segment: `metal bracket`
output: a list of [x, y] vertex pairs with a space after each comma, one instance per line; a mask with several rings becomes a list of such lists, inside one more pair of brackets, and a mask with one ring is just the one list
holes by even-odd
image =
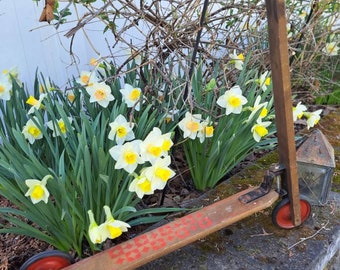
[[[251, 202], [269, 193], [272, 188], [272, 185], [275, 178], [281, 177], [285, 169], [284, 165], [280, 164], [275, 164], [270, 167], [265, 173], [263, 181], [258, 188], [243, 195], [239, 196], [239, 201], [246, 204]], [[281, 188], [281, 181], [278, 181], [278, 185], [276, 190], [282, 197], [284, 192]]]

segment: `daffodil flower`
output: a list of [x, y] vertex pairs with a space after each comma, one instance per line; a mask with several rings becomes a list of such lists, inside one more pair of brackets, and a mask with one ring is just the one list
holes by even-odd
[[[95, 71], [100, 74], [100, 75], [104, 77], [106, 74], [105, 70], [107, 69], [103, 63], [104, 62], [103, 57], [100, 56], [97, 58], [92, 57], [89, 61], [89, 65], [94, 67]], [[98, 82], [98, 80], [97, 78], [92, 82]], [[94, 73], [93, 71], [92, 73]], [[97, 81], [95, 81], [96, 79]]]
[[140, 145], [142, 141], [140, 140], [133, 140], [135, 141], [127, 142], [122, 145], [117, 145], [112, 147], [109, 151], [110, 155], [112, 156], [115, 161], [116, 159], [115, 169], [123, 169], [132, 174], [138, 165], [143, 163], [143, 161], [140, 156]]
[[286, 25], [287, 33], [287, 37], [288, 39], [292, 37], [294, 33], [294, 31], [292, 31], [292, 27], [290, 23], [287, 23]]
[[92, 210], [88, 210], [88, 214], [90, 223], [89, 227], [88, 232], [91, 242], [95, 244], [99, 244], [106, 240], [104, 238], [98, 225], [94, 218], [94, 214], [93, 214]]
[[134, 107], [136, 111], [139, 111], [140, 109], [140, 102], [139, 102], [142, 96], [142, 92], [140, 88], [136, 87], [133, 87], [133, 86], [129, 84], [125, 84], [124, 87], [125, 88], [120, 89], [120, 91], [122, 95], [123, 100], [127, 105], [128, 108]]
[[91, 58], [90, 59], [89, 64], [94, 67], [97, 67], [100, 63], [100, 59], [101, 58], [97, 59], [93, 57]]
[[90, 86], [99, 81], [100, 80], [96, 77], [95, 72], [82, 71], [79, 78], [76, 81], [83, 86]]
[[87, 87], [86, 89], [87, 91], [90, 95], [90, 102], [96, 102], [100, 105], [105, 108], [108, 106], [109, 102], [114, 100], [115, 99], [111, 92], [111, 90], [110, 86], [109, 86], [103, 82], [101, 83], [94, 83]]
[[19, 74], [18, 72], [18, 68], [17, 67], [13, 67], [9, 69], [4, 69], [2, 72], [3, 74], [7, 76], [10, 81], [11, 76], [12, 77], [14, 78], [17, 79]]
[[[56, 121], [58, 122], [56, 123], [54, 123], [52, 120], [48, 122], [47, 123], [48, 128], [49, 128], [53, 131], [52, 136], [54, 137], [64, 135], [62, 136], [66, 136], [67, 128], [67, 126], [65, 124], [63, 119], [60, 119]], [[70, 117], [68, 117], [68, 120], [71, 125], [72, 122], [72, 118]], [[57, 128], [56, 124], [59, 126]]]
[[329, 56], [334, 56], [338, 54], [339, 47], [338, 47], [336, 42], [328, 42], [330, 43], [326, 43], [325, 46], [322, 51]]
[[43, 200], [46, 204], [48, 202], [49, 194], [49, 192], [46, 187], [47, 181], [49, 179], [53, 178], [52, 175], [46, 175], [41, 181], [36, 179], [29, 179], [25, 180], [25, 183], [29, 188], [25, 195], [26, 196], [30, 196], [32, 203], [35, 204]]
[[271, 83], [271, 79], [268, 75], [269, 73], [270, 72], [266, 71], [264, 73], [260, 75], [260, 78], [255, 80], [255, 81], [265, 93], [266, 89], [267, 90]]
[[129, 188], [128, 190], [131, 192], [135, 192], [140, 199], [141, 199], [145, 196], [143, 195], [149, 195], [154, 193], [154, 189], [152, 188], [152, 184], [151, 182], [142, 171], [141, 175], [136, 175], [132, 182], [130, 183]]
[[307, 15], [307, 14], [306, 10], [301, 10], [299, 13], [298, 17], [301, 19], [305, 19]]
[[268, 130], [267, 128], [271, 123], [272, 122], [268, 121], [263, 122], [259, 120], [252, 128], [251, 131], [253, 133], [253, 137], [256, 142], [258, 142], [260, 141], [262, 137], [264, 137], [268, 134]]
[[[37, 140], [41, 139], [43, 136], [42, 132], [41, 131], [37, 126], [32, 119], [29, 119], [26, 124], [23, 128], [22, 133], [27, 140], [28, 140], [30, 144], [32, 144]], [[33, 118], [37, 121], [39, 120], [35, 117]]]
[[214, 128], [210, 123], [209, 116], [207, 119], [201, 122], [201, 127], [199, 131], [198, 132], [197, 136], [199, 139], [202, 144], [206, 138], [213, 137], [214, 132]]
[[21, 87], [22, 86], [22, 82], [18, 79], [19, 76], [18, 69], [17, 67], [13, 67], [9, 69], [5, 69], [2, 71], [3, 75], [7, 78], [8, 82], [10, 82], [11, 84], [12, 79], [15, 79], [16, 83]]
[[178, 115], [179, 110], [175, 109], [176, 110], [171, 110], [167, 113], [165, 117], [165, 121], [166, 123], [170, 123], [170, 122], [174, 121], [174, 117], [177, 113]]
[[42, 102], [47, 95], [48, 94], [40, 94], [38, 101], [35, 97], [31, 96], [30, 95], [26, 102], [26, 103], [32, 106], [27, 113], [30, 114], [34, 113], [35, 110], [39, 110], [39, 109], [43, 108]]
[[321, 109], [319, 110], [318, 110], [314, 112], [304, 112], [303, 114], [307, 119], [307, 129], [311, 129], [310, 128], [315, 126], [319, 121], [321, 117], [320, 115], [322, 111], [322, 109]]
[[128, 231], [127, 227], [128, 228], [130, 228], [129, 224], [122, 221], [116, 220], [113, 218], [110, 207], [106, 205], [103, 207], [105, 212], [106, 217], [106, 221], [103, 223], [99, 225], [99, 230], [101, 235], [104, 240], [104, 242], [107, 238], [111, 239], [114, 239], [118, 237], [124, 232]]
[[5, 100], [10, 100], [11, 96], [12, 87], [12, 83], [4, 76], [1, 76], [0, 79], [0, 99]]
[[148, 161], [152, 163], [157, 159], [163, 156], [166, 156], [173, 143], [170, 137], [171, 133], [166, 134], [162, 134], [161, 130], [159, 128], [155, 127], [154, 127], [152, 131], [151, 131], [140, 145], [141, 155], [141, 156], [144, 161]]
[[304, 113], [307, 109], [307, 107], [300, 102], [294, 107], [293, 108], [293, 120], [294, 122], [298, 120], [296, 119], [301, 119]]
[[51, 85], [52, 84], [48, 81], [44, 84], [46, 85], [40, 84], [40, 85], [39, 89], [40, 93], [45, 93], [49, 91], [54, 91], [55, 89], [55, 87]]
[[223, 95], [218, 98], [217, 103], [217, 104], [223, 108], [226, 108], [226, 115], [228, 115], [232, 113], [236, 114], [240, 114], [242, 110], [242, 106], [247, 103], [247, 99], [242, 95], [242, 91], [238, 85], [236, 85], [231, 88], [231, 89], [226, 91]]
[[68, 100], [69, 100], [69, 102], [73, 103], [76, 97], [73, 91], [67, 91], [66, 95]]
[[137, 65], [140, 65], [142, 61], [142, 57], [140, 53], [136, 50], [132, 48], [131, 48], [127, 50], [128, 58], [133, 59]]
[[111, 140], [116, 140], [117, 144], [122, 144], [126, 141], [134, 140], [135, 136], [133, 132], [134, 123], [132, 123], [128, 122], [124, 116], [120, 114], [121, 115], [118, 115], [114, 121], [115, 122], [110, 123], [109, 125], [111, 129], [109, 133], [108, 138]]
[[151, 190], [155, 190], [157, 189], [161, 190], [165, 187], [168, 180], [177, 174], [171, 169], [169, 167], [171, 163], [171, 160], [170, 156], [166, 156], [168, 157], [157, 159], [151, 167], [144, 168], [143, 173], [147, 179], [151, 182]]
[[263, 119], [262, 118], [266, 117], [268, 113], [268, 109], [267, 108], [268, 102], [259, 103], [261, 102], [261, 96], [257, 96], [257, 97], [254, 103], [254, 106], [249, 108], [251, 111], [251, 113], [249, 117], [248, 116], [248, 121], [252, 120], [252, 119], [259, 110], [261, 109], [261, 111], [259, 117], [259, 118]]
[[183, 132], [183, 137], [186, 138], [195, 139], [198, 133], [198, 132], [201, 128], [201, 124], [200, 124], [202, 116], [200, 115], [202, 114], [191, 114], [190, 112], [186, 112], [185, 116], [178, 124], [178, 125]]
[[235, 68], [239, 70], [242, 70], [243, 68], [244, 60], [244, 56], [241, 52], [241, 54], [237, 54], [235, 50], [234, 51], [232, 54], [229, 54], [230, 59], [231, 57], [230, 63], [235, 65]]

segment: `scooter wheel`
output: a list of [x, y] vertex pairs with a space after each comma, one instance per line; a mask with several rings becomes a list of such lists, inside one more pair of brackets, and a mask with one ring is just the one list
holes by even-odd
[[48, 250], [50, 251], [45, 251], [37, 254], [33, 256], [29, 259], [21, 266], [20, 270], [58, 270], [70, 265], [74, 262], [73, 258], [68, 254], [64, 252], [56, 250]]
[[[295, 227], [296, 227], [293, 223], [290, 210], [290, 202], [288, 198], [285, 198], [279, 202], [275, 207], [272, 213], [272, 220], [275, 225], [281, 228], [286, 229], [291, 229]], [[311, 213], [311, 206], [309, 202], [305, 199], [304, 198], [300, 198], [300, 207], [301, 219], [301, 223], [304, 223], [309, 217]]]

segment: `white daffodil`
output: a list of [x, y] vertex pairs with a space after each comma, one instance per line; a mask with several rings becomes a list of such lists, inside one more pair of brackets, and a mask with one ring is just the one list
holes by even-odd
[[174, 121], [174, 117], [177, 113], [178, 115], [179, 110], [175, 109], [176, 110], [171, 110], [166, 114], [165, 119], [166, 123], [170, 123], [170, 122]]
[[271, 79], [269, 75], [269, 73], [270, 72], [266, 71], [264, 73], [260, 75], [260, 78], [255, 80], [255, 81], [265, 93], [266, 89], [267, 90], [271, 83]]
[[67, 91], [66, 94], [67, 98], [69, 101], [69, 102], [73, 103], [76, 97], [74, 92], [72, 91]]
[[127, 142], [122, 145], [117, 145], [112, 147], [109, 151], [110, 155], [116, 160], [115, 169], [123, 169], [132, 174], [138, 165], [143, 163], [143, 161], [140, 156], [140, 145], [142, 141], [140, 140], [133, 140], [135, 141]]
[[111, 92], [111, 90], [110, 86], [109, 86], [103, 82], [101, 83], [95, 83], [91, 84], [91, 86], [86, 87], [87, 92], [90, 94], [90, 102], [96, 102], [100, 105], [105, 108], [108, 106], [109, 102], [114, 100], [115, 99]]
[[28, 104], [32, 106], [27, 113], [30, 114], [34, 113], [35, 110], [39, 110], [39, 109], [43, 108], [42, 102], [47, 95], [48, 94], [40, 94], [39, 99], [40, 100], [38, 100], [32, 96], [29, 96], [29, 97], [26, 102]]
[[293, 108], [293, 120], [294, 122], [298, 120], [296, 119], [301, 119], [304, 113], [307, 109], [307, 107], [300, 102], [294, 107]]
[[142, 57], [140, 53], [136, 50], [132, 48], [131, 48], [127, 50], [128, 58], [133, 59], [135, 61], [136, 65], [140, 65], [142, 61]]
[[200, 124], [202, 116], [200, 115], [202, 114], [191, 114], [190, 112], [186, 112], [185, 116], [178, 124], [178, 125], [183, 132], [183, 137], [186, 138], [195, 139], [198, 133], [198, 132], [201, 128], [201, 124]]
[[49, 179], [53, 178], [52, 175], [46, 175], [41, 181], [36, 179], [29, 179], [25, 180], [25, 183], [29, 188], [25, 195], [26, 197], [30, 196], [32, 203], [35, 204], [43, 200], [46, 204], [48, 202], [49, 194], [50, 196], [49, 192], [46, 187], [47, 181]]
[[99, 80], [96, 75], [94, 71], [90, 72], [86, 71], [82, 71], [79, 78], [76, 81], [83, 86], [90, 86], [94, 84], [94, 83], [98, 83]]
[[40, 84], [39, 89], [40, 93], [45, 93], [49, 91], [53, 91], [57, 89], [55, 87], [51, 85], [50, 81], [46, 81], [44, 84]]
[[134, 107], [136, 111], [139, 111], [140, 109], [140, 100], [142, 97], [142, 93], [141, 89], [137, 87], [133, 87], [133, 86], [129, 84], [125, 84], [124, 87], [125, 88], [120, 89], [120, 91], [122, 95], [123, 100], [127, 105], [128, 108], [133, 107]]
[[129, 187], [129, 191], [131, 192], [135, 192], [140, 199], [141, 199], [145, 196], [143, 195], [149, 195], [154, 193], [154, 189], [152, 188], [152, 184], [151, 182], [142, 171], [141, 175], [136, 175], [132, 182], [130, 183]]
[[9, 77], [8, 78], [9, 80], [11, 76], [12, 77], [16, 79], [17, 79], [19, 75], [18, 69], [17, 67], [13, 67], [9, 69], [5, 69], [1, 72], [5, 75]]
[[[26, 124], [23, 128], [22, 133], [27, 140], [28, 140], [30, 144], [32, 144], [37, 140], [41, 139], [43, 136], [42, 132], [41, 131], [37, 126], [32, 119], [29, 119]], [[33, 118], [37, 121], [39, 120], [35, 117]]]
[[226, 91], [223, 95], [218, 98], [217, 103], [221, 107], [226, 109], [226, 115], [228, 115], [232, 113], [236, 114], [240, 114], [242, 110], [242, 106], [247, 103], [247, 99], [242, 95], [242, 91], [238, 85], [236, 85], [231, 88], [231, 89]]
[[91, 242], [95, 244], [99, 244], [106, 240], [101, 232], [101, 231], [97, 223], [94, 218], [94, 214], [93, 214], [92, 210], [88, 210], [89, 222], [90, 222], [88, 232]]
[[100, 64], [100, 59], [97, 59], [93, 57], [91, 57], [89, 61], [90, 66], [96, 67], [97, 66]]
[[305, 19], [307, 15], [307, 11], [305, 10], [301, 10], [299, 13], [298, 17], [301, 19]]
[[252, 127], [251, 132], [253, 133], [253, 137], [256, 142], [258, 142], [260, 141], [262, 137], [266, 136], [268, 134], [268, 130], [267, 127], [272, 123], [269, 121], [261, 122], [260, 120]]
[[18, 69], [17, 67], [13, 67], [9, 69], [4, 69], [2, 72], [5, 77], [7, 77], [8, 81], [11, 83], [13, 78], [19, 86], [22, 87], [22, 83], [19, 79], [19, 74]]
[[259, 117], [261, 119], [267, 116], [268, 112], [267, 106], [268, 104], [268, 102], [266, 102], [260, 103], [261, 99], [261, 96], [257, 96], [253, 107], [250, 107], [251, 113], [249, 117], [248, 116], [248, 121], [252, 120], [252, 119], [259, 110], [261, 109], [261, 111]]
[[319, 110], [318, 110], [314, 112], [304, 112], [303, 114], [307, 119], [307, 129], [311, 129], [310, 128], [315, 126], [319, 121], [321, 117], [320, 115], [322, 111], [322, 109], [321, 109]]
[[202, 144], [206, 138], [213, 137], [214, 132], [214, 128], [211, 124], [209, 118], [209, 116], [207, 119], [201, 122], [201, 127], [199, 131], [198, 132], [197, 136], [199, 139]]
[[140, 145], [141, 155], [142, 158], [145, 162], [148, 161], [152, 163], [157, 159], [163, 156], [166, 156], [173, 143], [170, 137], [172, 133], [162, 134], [162, 133], [160, 129], [156, 127], [154, 127], [152, 131], [151, 131]]
[[322, 51], [329, 56], [334, 56], [338, 54], [339, 47], [338, 47], [336, 42], [328, 42], [330, 43], [326, 43], [324, 49], [323, 47]]
[[106, 221], [103, 223], [99, 225], [99, 230], [102, 236], [104, 242], [107, 238], [111, 239], [114, 239], [120, 236], [122, 233], [127, 231], [130, 226], [129, 224], [122, 221], [116, 220], [112, 217], [111, 209], [106, 205], [103, 207], [105, 212], [106, 217]]
[[[67, 126], [65, 124], [63, 119], [59, 119], [58, 121], [57, 119], [57, 123], [54, 123], [52, 120], [48, 122], [47, 123], [48, 128], [49, 128], [53, 131], [52, 136], [54, 137], [64, 135], [62, 136], [66, 136], [67, 128]], [[72, 122], [72, 118], [70, 117], [68, 117], [68, 120], [71, 125]], [[57, 124], [58, 126], [58, 127], [56, 126]]]
[[288, 39], [292, 37], [294, 33], [292, 26], [290, 23], [287, 23], [286, 26], [287, 33], [287, 37]]
[[170, 156], [166, 156], [168, 157], [157, 159], [151, 167], [148, 167], [143, 170], [143, 173], [147, 179], [151, 182], [151, 190], [157, 190], [155, 189], [161, 190], [165, 187], [168, 180], [177, 174], [171, 169], [169, 167], [171, 163], [171, 159]]
[[0, 76], [0, 99], [5, 100], [10, 100], [11, 96], [12, 88], [12, 84], [10, 80], [5, 76]]
[[124, 116], [120, 114], [121, 115], [118, 115], [114, 121], [115, 122], [110, 123], [109, 125], [111, 129], [109, 133], [108, 138], [111, 140], [116, 140], [117, 144], [122, 144], [126, 141], [134, 140], [135, 136], [133, 132], [134, 123], [132, 123], [128, 122]]
[[[107, 68], [104, 64], [104, 58], [100, 56], [97, 58], [93, 58], [95, 57], [90, 58], [89, 63], [89, 65], [94, 67], [95, 71], [96, 72], [100, 74], [101, 76], [105, 77], [107, 75], [106, 72], [106, 68]], [[97, 81], [98, 83], [98, 78]], [[93, 71], [92, 73], [94, 73]]]
[[235, 68], [239, 70], [242, 70], [243, 68], [244, 60], [244, 56], [241, 52], [241, 54], [237, 54], [235, 50], [234, 51], [232, 54], [229, 54], [230, 59], [231, 57], [230, 63], [235, 65]]

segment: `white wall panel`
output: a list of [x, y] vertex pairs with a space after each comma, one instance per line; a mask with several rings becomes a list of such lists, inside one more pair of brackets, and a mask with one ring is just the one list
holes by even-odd
[[[46, 76], [51, 78], [55, 83], [62, 87], [67, 83], [67, 79], [73, 76], [78, 76], [79, 71], [91, 69], [88, 65], [90, 58], [99, 56], [91, 48], [82, 31], [78, 31], [74, 40], [73, 49], [76, 56], [76, 63], [74, 63], [69, 54], [70, 39], [63, 37], [66, 31], [75, 25], [75, 22], [61, 26], [57, 33], [54, 27], [45, 22], [39, 22], [39, 17], [44, 5], [44, 0], [41, 0], [37, 7], [36, 3], [30, 0], [0, 0], [0, 71], [14, 67], [18, 67], [21, 80], [26, 83], [27, 87], [31, 89], [33, 85], [36, 68]], [[87, 28], [87, 33], [102, 56], [108, 54], [107, 44], [102, 33], [103, 28], [103, 24], [90, 24]], [[59, 2], [61, 7], [67, 4]], [[107, 38], [113, 39], [112, 35]]]

